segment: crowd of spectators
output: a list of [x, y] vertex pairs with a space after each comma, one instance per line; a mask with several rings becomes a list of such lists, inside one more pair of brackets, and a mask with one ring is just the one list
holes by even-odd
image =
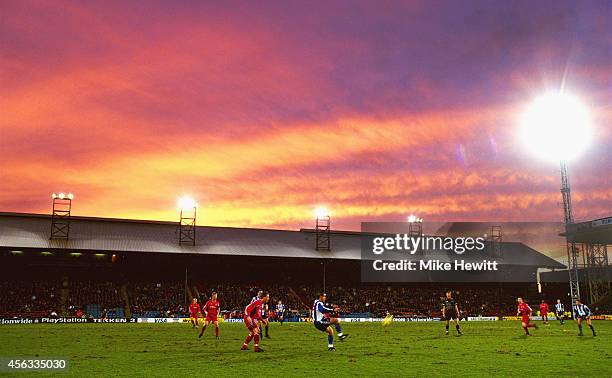
[[88, 305], [96, 305], [103, 309], [114, 309], [124, 307], [125, 301], [121, 294], [119, 285], [113, 282], [107, 281], [100, 282], [94, 281], [72, 281], [69, 285], [69, 289], [66, 304], [71, 315], [74, 315], [79, 312], [85, 312]]
[[196, 285], [199, 295], [199, 301], [203, 304], [209, 299], [210, 295], [213, 291], [217, 292], [221, 307], [222, 313], [232, 318], [238, 318], [242, 317], [243, 310], [249, 304], [251, 299], [257, 294], [258, 290], [263, 290], [270, 293], [269, 311], [274, 311], [279, 300], [282, 302], [287, 312], [292, 313], [296, 313], [304, 309], [304, 305], [300, 299], [289, 286], [267, 285], [260, 286], [254, 285], [250, 285], [202, 284]]
[[[104, 281], [71, 281], [65, 284], [66, 300], [63, 304], [67, 313], [74, 316], [87, 315], [87, 306], [94, 305], [104, 313], [113, 309], [121, 309], [121, 314], [129, 302], [132, 316], [161, 317], [187, 316], [189, 303], [192, 295], [198, 295], [199, 302], [203, 304], [209, 299], [212, 292], [217, 291], [223, 316], [240, 318], [245, 307], [258, 290], [264, 290], [270, 293], [269, 311], [273, 312], [280, 299], [285, 306], [287, 313], [307, 317], [313, 302], [318, 296], [320, 290], [304, 286], [295, 286], [243, 284], [239, 285], [202, 283], [191, 287], [186, 291], [184, 282], [126, 282], [127, 298], [119, 283]], [[451, 288], [443, 286], [387, 285], [372, 285], [336, 286], [327, 288], [328, 303], [339, 307], [341, 314], [364, 314], [383, 317], [387, 312], [399, 316], [434, 317], [440, 315], [441, 305], [447, 290], [451, 290], [464, 316], [504, 316], [516, 314], [516, 296], [525, 296], [528, 302], [536, 312], [541, 296], [531, 291], [531, 297], [525, 293], [525, 287], [494, 285], [455, 287]], [[0, 314], [44, 312], [48, 314], [64, 312], [60, 308], [60, 283], [48, 281], [0, 281]], [[552, 293], [545, 298], [552, 308], [556, 298]], [[592, 309], [599, 313], [608, 307]], [[571, 303], [565, 303], [568, 309]]]
[[[390, 286], [376, 286], [334, 287], [328, 289], [328, 302], [339, 307], [342, 314], [359, 313], [367, 313], [377, 316], [384, 316], [387, 312], [397, 315], [424, 317], [439, 315], [446, 292], [450, 290], [459, 305], [460, 309], [465, 316], [492, 316], [511, 315], [516, 312], [516, 298], [519, 294], [514, 289], [502, 288], [476, 287], [453, 289], [442, 286], [438, 287]], [[297, 290], [302, 293], [304, 298], [316, 298], [319, 292], [311, 288], [303, 287]], [[536, 306], [536, 302], [531, 302]]]
[[0, 314], [21, 313], [29, 313], [36, 312], [50, 314], [57, 311], [59, 300], [59, 291], [60, 283], [53, 281], [0, 281]]
[[188, 305], [185, 300], [185, 288], [184, 283], [172, 282], [141, 282], [128, 285], [129, 299], [131, 307], [131, 312], [133, 315], [143, 315], [173, 317], [178, 316], [186, 316], [188, 313], [187, 309]]

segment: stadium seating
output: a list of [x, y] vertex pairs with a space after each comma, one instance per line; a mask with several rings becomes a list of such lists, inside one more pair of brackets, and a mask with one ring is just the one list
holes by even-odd
[[[274, 311], [278, 300], [282, 300], [289, 314], [308, 317], [311, 304], [320, 292], [309, 285], [297, 285], [291, 286], [258, 284], [221, 284], [199, 283], [185, 289], [185, 282], [172, 282], [128, 281], [120, 283], [110, 281], [72, 280], [67, 279], [63, 282], [49, 281], [0, 281], [0, 315], [20, 313], [31, 316], [48, 314], [52, 312], [74, 316], [109, 317], [123, 317], [130, 313], [132, 317], [178, 317], [187, 316], [188, 303], [195, 295], [203, 304], [214, 290], [218, 292], [223, 317], [241, 317], [243, 309], [260, 288], [271, 293], [270, 311]], [[340, 307], [343, 316], [383, 316], [388, 312], [398, 315], [418, 317], [440, 316], [440, 305], [447, 288], [443, 286], [411, 285], [379, 285], [356, 285], [327, 287], [328, 301]], [[526, 296], [535, 311], [541, 296], [522, 285], [506, 286], [472, 286], [452, 287], [464, 316], [496, 316], [513, 315], [516, 310], [516, 296]], [[550, 287], [550, 296], [545, 298], [551, 306], [559, 294]]]
[[43, 314], [47, 315], [53, 311], [57, 310], [59, 302], [59, 283], [54, 281], [0, 281], [0, 314], [27, 314], [31, 316]]

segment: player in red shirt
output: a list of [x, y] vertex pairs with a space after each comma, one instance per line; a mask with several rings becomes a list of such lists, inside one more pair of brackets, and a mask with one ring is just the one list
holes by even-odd
[[543, 298], [539, 306], [542, 319], [544, 322], [544, 324], [548, 324], [548, 317], [549, 307], [547, 303], [546, 303], [544, 299]]
[[533, 327], [537, 329], [537, 325], [530, 323], [531, 316], [532, 314], [532, 310], [528, 304], [524, 300], [520, 296], [517, 300], [518, 300], [517, 316], [522, 316], [522, 325], [527, 335], [531, 335], [527, 329]]
[[248, 345], [253, 338], [254, 340], [254, 352], [264, 352], [259, 346], [260, 337], [259, 332], [258, 321], [261, 321], [261, 311], [263, 304], [267, 303], [270, 297], [267, 292], [260, 292], [257, 299], [252, 301], [245, 309], [244, 314], [244, 323], [249, 332], [242, 346], [241, 350], [248, 350]]
[[211, 323], [213, 323], [215, 327], [215, 334], [216, 338], [219, 338], [218, 315], [219, 310], [220, 306], [220, 302], [218, 301], [216, 292], [212, 292], [211, 299], [207, 301], [205, 305], [203, 306], [203, 310], [206, 315], [203, 327], [199, 335], [200, 339], [203, 335], [207, 326]]
[[191, 325], [192, 323], [192, 328], [196, 329], [198, 328], [199, 320], [199, 314], [201, 311], [197, 298], [193, 298], [191, 303], [189, 307], [190, 319]]

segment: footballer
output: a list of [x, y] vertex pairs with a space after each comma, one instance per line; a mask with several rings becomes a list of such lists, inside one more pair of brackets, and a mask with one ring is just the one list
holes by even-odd
[[575, 304], [573, 307], [574, 315], [577, 320], [578, 324], [579, 332], [578, 336], [583, 336], [583, 332], [582, 321], [586, 321], [588, 325], [592, 332], [593, 336], [596, 336], [596, 333], [591, 323], [591, 311], [588, 306], [582, 303], [580, 299], [576, 299]]
[[285, 307], [280, 299], [276, 307], [276, 312], [277, 320], [280, 322], [281, 326], [283, 325], [285, 312]]
[[320, 331], [328, 333], [328, 351], [335, 351], [332, 324], [336, 330], [341, 341], [345, 339], [350, 335], [346, 334], [343, 334], [339, 318], [330, 316], [339, 310], [339, 307], [331, 308], [326, 306], [325, 303], [327, 296], [325, 293], [321, 293], [318, 299], [315, 300], [313, 305], [312, 312], [313, 325]]
[[557, 302], [555, 305], [555, 313], [557, 320], [559, 320], [561, 325], [565, 324], [564, 323], [564, 319], [565, 309], [564, 305], [559, 298], [558, 300], [557, 298]]
[[197, 330], [199, 321], [199, 315], [201, 311], [200, 306], [198, 303], [198, 299], [194, 297], [192, 300], [192, 302], [189, 307], [190, 319], [191, 325], [192, 323], [192, 328]]
[[249, 333], [248, 334], [240, 350], [248, 350], [248, 345], [252, 339], [254, 341], [254, 352], [264, 352], [259, 346], [260, 338], [258, 323], [261, 319], [261, 313], [262, 305], [268, 302], [270, 297], [267, 292], [260, 291], [257, 298], [253, 301], [245, 308], [243, 321]]
[[261, 311], [261, 315], [260, 330], [260, 334], [263, 334], [262, 325], [262, 323], [264, 328], [265, 326], [265, 336], [266, 338], [270, 338], [269, 333], [269, 308], [268, 303], [264, 303], [262, 306]]
[[526, 335], [530, 335], [528, 328], [538, 328], [536, 324], [530, 322], [532, 314], [532, 310], [528, 304], [524, 301], [522, 297], [517, 298], [518, 303], [517, 312], [517, 316], [522, 317], [522, 326], [525, 331]]
[[205, 331], [207, 326], [212, 323], [215, 327], [215, 336], [218, 340], [219, 336], [218, 316], [220, 305], [220, 303], [217, 298], [218, 296], [216, 292], [212, 292], [211, 297], [202, 308], [205, 313], [205, 320], [201, 331], [198, 337], [201, 338]]
[[540, 310], [540, 314], [544, 324], [548, 324], [548, 317], [549, 307], [545, 300], [543, 298], [539, 306]]
[[450, 321], [453, 320], [454, 322], [458, 337], [462, 335], [459, 324], [459, 319], [460, 313], [458, 305], [454, 298], [452, 298], [452, 294], [451, 290], [446, 292], [446, 297], [443, 302], [442, 311], [442, 316], [446, 323], [445, 328], [447, 328], [445, 332], [447, 336], [449, 333], [449, 329]]

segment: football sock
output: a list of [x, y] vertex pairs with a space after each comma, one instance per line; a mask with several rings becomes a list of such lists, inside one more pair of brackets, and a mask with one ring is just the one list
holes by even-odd
[[244, 343], [243, 344], [244, 347], [248, 346], [248, 345], [252, 339], [253, 337], [253, 336], [249, 334], [246, 338]]
[[528, 327], [523, 327], [525, 331], [526, 334], [528, 335], [529, 334]]
[[328, 347], [330, 347], [330, 348], [334, 346], [333, 343], [333, 335], [328, 335]]
[[335, 328], [336, 330], [339, 334], [340, 337], [342, 334], [342, 329], [340, 324], [335, 324]]
[[259, 334], [256, 334], [254, 337], [254, 343], [255, 347], [259, 347], [259, 344], [260, 338]]
[[449, 329], [449, 325], [446, 325], [446, 330], [448, 333]]
[[581, 323], [578, 327], [579, 329], [579, 333], [582, 334], [583, 332], [583, 328]]
[[589, 327], [591, 330], [593, 334], [594, 335], [595, 335], [595, 331], [592, 325], [589, 325]]
[[269, 331], [269, 327], [267, 324], [265, 327], [265, 335], [268, 336]]
[[219, 328], [217, 327], [215, 327], [215, 336], [218, 337], [219, 337]]
[[460, 332], [460, 327], [457, 323], [456, 328], [457, 332]]

